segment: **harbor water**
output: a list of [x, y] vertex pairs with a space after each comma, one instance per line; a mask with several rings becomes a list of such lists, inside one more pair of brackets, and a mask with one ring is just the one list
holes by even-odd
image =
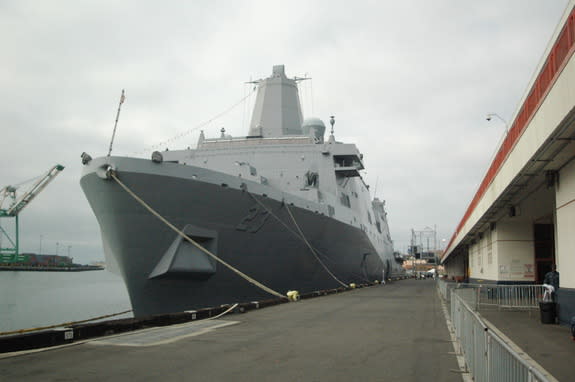
[[[0, 272], [0, 332], [31, 328], [82, 320], [123, 311], [131, 309], [129, 298], [123, 281], [120, 276], [111, 273], [105, 270], [99, 271], [69, 272], [32, 272], [10, 271]], [[132, 317], [131, 312], [117, 318]]]

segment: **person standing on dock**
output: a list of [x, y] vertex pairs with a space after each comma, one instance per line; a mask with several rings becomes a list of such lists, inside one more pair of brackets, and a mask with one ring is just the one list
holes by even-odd
[[559, 272], [556, 271], [556, 266], [554, 263], [551, 268], [551, 271], [545, 274], [543, 283], [546, 284], [553, 286], [552, 296], [551, 296], [553, 301], [555, 302], [556, 300], [556, 295], [557, 291], [559, 288]]

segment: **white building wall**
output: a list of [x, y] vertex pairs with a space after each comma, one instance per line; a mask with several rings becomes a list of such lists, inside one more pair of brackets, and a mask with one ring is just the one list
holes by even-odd
[[556, 257], [557, 269], [560, 273], [560, 286], [563, 288], [575, 288], [575, 257], [575, 162], [572, 162], [562, 169], [559, 174], [560, 184], [556, 191], [556, 218], [557, 222], [556, 229]]
[[484, 235], [484, 250], [485, 254], [484, 263], [483, 269], [484, 269], [483, 275], [486, 279], [493, 280], [497, 280], [498, 276], [498, 268], [497, 259], [495, 255], [496, 250], [495, 250], [497, 246], [494, 243], [496, 239], [495, 231], [487, 229]]
[[479, 272], [478, 268], [479, 260], [478, 250], [479, 244], [469, 245], [468, 255], [469, 257], [469, 277], [472, 278], [476, 278], [479, 276], [477, 276]]
[[534, 281], [534, 275], [533, 227], [529, 221], [518, 222], [510, 221], [498, 223], [496, 230], [484, 232], [482, 239], [477, 240], [475, 244], [469, 247], [469, 264], [470, 278], [478, 280], [503, 281]]
[[509, 221], [497, 223], [498, 238], [496, 242], [498, 262], [496, 279], [502, 281], [534, 281], [535, 277], [534, 268], [533, 226], [530, 221]]
[[489, 235], [487, 232], [483, 233], [483, 237], [477, 240], [475, 244], [470, 246], [469, 250], [470, 262], [469, 268], [470, 278], [477, 279], [495, 280], [494, 275], [495, 268], [493, 264], [493, 258], [489, 264], [489, 258], [488, 256], [490, 247], [493, 248], [491, 231], [489, 231]]
[[[529, 196], [516, 205], [516, 211], [517, 215], [512, 217], [506, 216], [495, 223], [494, 231], [488, 228], [481, 234], [482, 238], [476, 237], [476, 244], [469, 246], [469, 257], [470, 277], [477, 280], [506, 281], [535, 281], [534, 224], [541, 223], [550, 224], [554, 223], [554, 205], [555, 192], [553, 188], [547, 188], [544, 184], [540, 184], [538, 188], [532, 191]], [[575, 172], [572, 177], [575, 183]]]

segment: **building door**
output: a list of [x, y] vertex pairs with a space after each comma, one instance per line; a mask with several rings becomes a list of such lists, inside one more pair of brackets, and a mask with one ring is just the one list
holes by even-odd
[[538, 284], [542, 284], [544, 279], [545, 274], [551, 270], [551, 266], [555, 263], [555, 253], [554, 230], [554, 224], [534, 224], [534, 244], [535, 266], [535, 282]]

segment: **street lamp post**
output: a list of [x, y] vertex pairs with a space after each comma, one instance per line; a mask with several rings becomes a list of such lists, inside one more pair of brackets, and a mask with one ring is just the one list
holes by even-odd
[[507, 121], [500, 116], [496, 113], [488, 113], [486, 116], [486, 120], [489, 121], [491, 121], [494, 117], [498, 119], [502, 122], [504, 123], [506, 131], [506, 136], [508, 132], [508, 125]]

